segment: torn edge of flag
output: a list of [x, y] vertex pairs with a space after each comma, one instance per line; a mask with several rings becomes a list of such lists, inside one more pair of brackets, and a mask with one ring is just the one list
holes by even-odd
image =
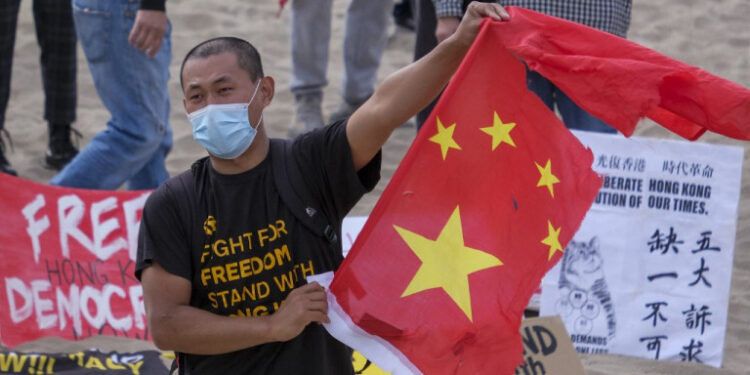
[[307, 282], [317, 282], [327, 290], [328, 314], [331, 323], [323, 323], [324, 328], [335, 338], [350, 347], [354, 348], [369, 360], [385, 371], [394, 375], [404, 375], [421, 374], [423, 373], [397, 349], [381, 338], [367, 333], [356, 325], [338, 303], [335, 295], [328, 290], [334, 276], [333, 271], [307, 277]]

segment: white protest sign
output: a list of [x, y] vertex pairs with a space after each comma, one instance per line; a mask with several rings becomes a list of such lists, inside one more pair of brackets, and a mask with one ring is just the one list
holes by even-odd
[[366, 216], [346, 216], [342, 223], [342, 247], [343, 255], [346, 256], [351, 248], [359, 233], [363, 227], [368, 217]]
[[604, 184], [579, 230], [568, 245], [563, 259], [543, 278], [540, 315], [561, 315], [577, 351], [587, 353], [615, 353], [664, 360], [701, 362], [716, 367], [721, 366], [727, 317], [743, 155], [742, 148], [676, 141], [576, 132], [580, 140], [592, 149], [595, 156], [594, 169], [604, 177]]

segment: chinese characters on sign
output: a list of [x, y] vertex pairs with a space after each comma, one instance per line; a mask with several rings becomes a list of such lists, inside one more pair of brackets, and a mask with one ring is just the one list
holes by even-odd
[[542, 288], [541, 315], [561, 315], [578, 352], [625, 354], [660, 360], [699, 362], [718, 367], [721, 363], [726, 325], [743, 154], [741, 148], [675, 141], [631, 138], [578, 132], [579, 139], [595, 153], [594, 169], [604, 177], [603, 186], [581, 227], [569, 244], [560, 263], [545, 276]]
[[[708, 305], [703, 305], [697, 309], [695, 303], [690, 303], [690, 307], [680, 313], [682, 315], [669, 317], [669, 319], [684, 320], [685, 328], [691, 331], [700, 338], [691, 337], [689, 343], [683, 347], [684, 351], [679, 353], [683, 361], [691, 361], [702, 362], [699, 356], [703, 343], [701, 339], [705, 333], [706, 327], [711, 325], [709, 318], [712, 314]], [[656, 256], [679, 256], [681, 252], [679, 246], [685, 242], [679, 239], [672, 226], [667, 234], [661, 234], [657, 228], [647, 244], [650, 253], [661, 250]], [[682, 279], [691, 281], [687, 285], [692, 288], [713, 288], [707, 276], [710, 269], [706, 264], [706, 258], [700, 255], [700, 265], [693, 273], [688, 269]], [[709, 251], [720, 252], [721, 248], [710, 245], [710, 238], [712, 231], [706, 230], [699, 233], [695, 248], [686, 253], [682, 251], [683, 255], [691, 256], [695, 259], [698, 252]], [[661, 305], [667, 305], [667, 302], [659, 301], [644, 304], [649, 313], [643, 320], [650, 321], [652, 325], [656, 330], [658, 321], [666, 322], [668, 318], [659, 312]], [[666, 331], [663, 335], [641, 337], [640, 341], [645, 342], [647, 350], [655, 352], [654, 359], [659, 359], [660, 344], [664, 340], [669, 340], [669, 336]], [[669, 269], [664, 272], [646, 276], [649, 282], [659, 282], [658, 278], [667, 277], [681, 279], [679, 270]], [[691, 290], [691, 295], [704, 295], [704, 290]], [[670, 263], [661, 263], [666, 265]]]

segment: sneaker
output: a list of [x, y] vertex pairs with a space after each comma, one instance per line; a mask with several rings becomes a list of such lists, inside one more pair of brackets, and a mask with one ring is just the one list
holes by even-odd
[[361, 105], [365, 101], [355, 104], [350, 103], [346, 100], [342, 100], [337, 108], [329, 117], [329, 122], [334, 122], [346, 119], [350, 117]]
[[320, 127], [324, 126], [321, 105], [322, 107], [322, 93], [317, 93], [299, 94], [295, 95], [295, 112], [293, 121], [288, 131], [289, 138], [293, 138], [301, 134]]
[[[5, 143], [0, 135], [0, 173], [3, 173], [15, 176], [17, 176], [17, 172], [11, 167], [9, 162], [5, 156]], [[1, 132], [4, 133], [12, 147], [12, 143], [8, 134], [7, 130], [4, 129], [0, 129]]]
[[49, 125], [49, 144], [45, 154], [45, 162], [48, 167], [56, 170], [60, 170], [72, 160], [78, 154], [78, 149], [71, 143], [71, 132], [80, 138], [81, 136], [77, 130], [71, 128], [69, 124], [64, 124], [62, 125]]

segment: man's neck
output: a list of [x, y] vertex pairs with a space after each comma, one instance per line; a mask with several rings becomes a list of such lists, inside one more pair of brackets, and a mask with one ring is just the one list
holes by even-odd
[[269, 139], [260, 125], [258, 133], [250, 146], [245, 152], [235, 159], [222, 159], [209, 155], [210, 160], [214, 169], [221, 174], [230, 175], [242, 173], [250, 170], [260, 164], [267, 156], [269, 148]]

